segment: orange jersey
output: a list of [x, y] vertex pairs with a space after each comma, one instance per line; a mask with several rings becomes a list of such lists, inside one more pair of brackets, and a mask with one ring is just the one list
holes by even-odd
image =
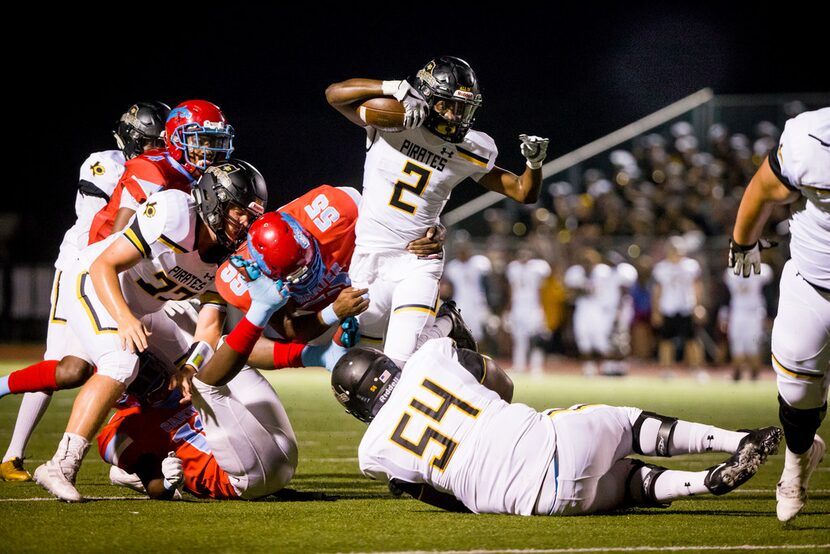
[[98, 436], [99, 453], [105, 461], [121, 468], [130, 473], [136, 473], [140, 458], [150, 455], [155, 457], [159, 464], [172, 450], [182, 461], [185, 478], [184, 485], [186, 490], [197, 497], [220, 499], [238, 499], [237, 492], [230, 483], [227, 473], [219, 466], [208, 445], [199, 416], [192, 405], [157, 408], [152, 408], [132, 402], [129, 407], [119, 408]]
[[125, 162], [125, 169], [106, 206], [97, 213], [93, 219], [89, 234], [89, 244], [96, 243], [110, 235], [116, 215], [122, 205], [122, 197], [126, 194], [130, 195], [137, 205], [143, 203], [149, 194], [165, 189], [177, 189], [189, 193], [195, 178], [180, 164], [164, 150], [153, 150]]
[[[342, 189], [323, 184], [277, 210], [291, 216], [316, 239], [326, 269], [318, 287], [303, 298], [295, 298], [297, 309], [317, 312], [332, 302], [342, 290], [350, 285], [348, 270], [354, 248], [355, 238], [355, 226], [358, 214], [358, 206], [354, 197]], [[227, 260], [219, 267], [215, 284], [220, 295], [230, 304], [246, 313], [250, 306], [250, 297], [243, 279], [235, 267]], [[247, 244], [243, 244], [235, 253], [247, 260], [251, 259], [247, 249]]]

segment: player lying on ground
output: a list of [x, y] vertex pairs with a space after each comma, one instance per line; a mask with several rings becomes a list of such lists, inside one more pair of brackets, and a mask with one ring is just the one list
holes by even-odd
[[769, 245], [759, 239], [775, 205], [792, 203], [803, 198], [805, 202], [792, 213], [789, 224], [791, 258], [784, 266], [781, 278], [779, 304], [772, 331], [772, 363], [777, 376], [779, 414], [787, 444], [784, 469], [776, 489], [777, 515], [781, 521], [788, 521], [797, 515], [805, 504], [810, 477], [824, 456], [826, 445], [817, 432], [826, 414], [830, 369], [830, 107], [800, 114], [786, 123], [777, 149], [771, 151], [749, 183], [740, 204], [731, 242], [728, 265], [744, 277], [761, 273], [761, 249]]
[[[251, 302], [247, 314], [192, 380], [192, 404], [179, 404], [180, 395], [170, 392], [166, 386], [175, 369], [155, 356], [147, 356], [143, 361], [139, 380], [131, 385], [129, 400], [121, 402], [119, 409], [98, 437], [99, 452], [104, 460], [120, 469], [111, 471], [112, 482], [145, 492], [153, 499], [172, 499], [180, 486], [195, 496], [219, 499], [255, 499], [277, 492], [289, 482], [297, 466], [297, 441], [286, 413], [276, 393], [259, 372], [246, 365], [246, 360], [269, 318], [289, 299], [281, 283], [259, 275], [255, 268], [248, 271], [256, 278], [245, 286]], [[249, 264], [237, 257], [236, 264]]]
[[[451, 339], [430, 340], [413, 355], [401, 371], [392, 360], [377, 350], [358, 347], [347, 352], [334, 367], [331, 382], [336, 399], [355, 417], [370, 424], [359, 446], [359, 465], [364, 475], [389, 482], [392, 491], [404, 491], [423, 501], [448, 510], [525, 515], [570, 515], [600, 513], [628, 507], [668, 506], [674, 499], [709, 493], [719, 495], [728, 493], [752, 477], [768, 456], [775, 452], [782, 433], [775, 427], [735, 432], [630, 408], [601, 405], [582, 405], [539, 412], [523, 404], [509, 404], [512, 388], [493, 375], [502, 373], [493, 361], [467, 350], [455, 348]], [[727, 452], [731, 456], [720, 464], [699, 472], [671, 470], [632, 459], [628, 455], [668, 456], [713, 451]], [[481, 384], [500, 380], [495, 391]]]

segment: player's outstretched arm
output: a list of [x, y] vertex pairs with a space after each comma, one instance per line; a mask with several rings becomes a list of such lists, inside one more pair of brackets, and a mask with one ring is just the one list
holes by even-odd
[[739, 207], [732, 238], [735, 243], [747, 246], [754, 245], [760, 238], [764, 227], [773, 209], [777, 205], [791, 203], [799, 198], [799, 193], [786, 187], [776, 176], [769, 164], [769, 160], [767, 157], [752, 178], [743, 196]]
[[497, 166], [478, 181], [487, 189], [504, 195], [512, 199], [525, 204], [532, 204], [538, 201], [542, 180], [542, 173], [541, 168], [546, 156], [549, 139], [536, 136], [530, 136], [523, 134], [519, 136], [521, 153], [526, 159], [526, 167], [521, 177]]

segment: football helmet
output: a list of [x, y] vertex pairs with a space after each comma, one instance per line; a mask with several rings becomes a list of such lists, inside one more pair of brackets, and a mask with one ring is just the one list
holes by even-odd
[[[207, 167], [204, 173], [193, 186], [192, 194], [203, 222], [214, 232], [220, 245], [231, 252], [236, 250], [244, 241], [250, 224], [263, 213], [267, 200], [267, 190], [264, 178], [256, 168], [247, 162], [236, 159], [229, 159]], [[248, 215], [248, 223], [243, 226], [228, 215], [232, 207], [242, 208]]]
[[151, 149], [161, 148], [165, 146], [164, 134], [166, 121], [170, 112], [170, 107], [158, 101], [139, 102], [131, 106], [120, 118], [113, 133], [118, 147], [124, 154], [127, 161]]
[[209, 165], [229, 158], [233, 150], [234, 129], [227, 121], [221, 109], [211, 102], [202, 100], [189, 100], [180, 104], [170, 111], [165, 127], [167, 148], [170, 154], [190, 172], [204, 171]]
[[298, 221], [288, 214], [280, 212], [271, 212], [256, 220], [248, 230], [247, 243], [248, 253], [263, 273], [273, 279], [281, 279], [292, 296], [301, 296], [307, 294], [315, 289], [323, 276], [325, 268], [317, 241]]
[[336, 398], [347, 412], [363, 422], [370, 423], [388, 399], [398, 382], [401, 374], [401, 369], [389, 358], [376, 348], [356, 347], [346, 352], [336, 364], [332, 372], [331, 381], [332, 390]]
[[482, 103], [482, 97], [477, 77], [467, 62], [456, 57], [444, 56], [431, 61], [418, 71], [413, 85], [423, 96], [429, 105], [430, 111], [423, 125], [432, 133], [449, 142], [458, 143], [463, 140], [475, 120], [475, 113]]
[[154, 407], [160, 407], [170, 404], [177, 405], [181, 396], [176, 390], [170, 391], [168, 387], [170, 381], [175, 372], [175, 368], [150, 352], [148, 349], [138, 354], [139, 362], [139, 370], [136, 377], [127, 388], [126, 392], [134, 396], [143, 405]]

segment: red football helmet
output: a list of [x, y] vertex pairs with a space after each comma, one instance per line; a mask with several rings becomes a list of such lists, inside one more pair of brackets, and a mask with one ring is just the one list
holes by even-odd
[[221, 109], [211, 102], [202, 100], [187, 100], [171, 110], [165, 125], [167, 148], [170, 154], [190, 172], [203, 171], [209, 164], [229, 158], [233, 150], [234, 129], [227, 121]]
[[256, 219], [249, 229], [247, 240], [248, 253], [263, 273], [273, 279], [278, 279], [283, 281], [292, 295], [301, 295], [314, 291], [324, 272], [324, 266], [317, 242], [295, 219], [286, 213], [270, 212]]

